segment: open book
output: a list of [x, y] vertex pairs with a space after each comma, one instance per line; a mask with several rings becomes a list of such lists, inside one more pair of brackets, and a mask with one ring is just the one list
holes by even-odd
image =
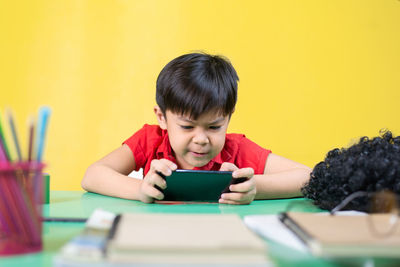
[[400, 258], [400, 222], [395, 223], [397, 219], [394, 214], [374, 214], [363, 216], [345, 216], [325, 215], [309, 213], [299, 213], [289, 212], [280, 214], [280, 220], [304, 242], [310, 249], [313, 254], [321, 256], [349, 257], [366, 256], [387, 257]]
[[267, 255], [265, 243], [245, 226], [238, 215], [230, 214], [140, 214], [125, 213], [116, 218], [111, 233], [106, 252], [109, 262], [121, 263], [198, 264], [213, 264], [253, 266], [264, 266], [267, 262]]

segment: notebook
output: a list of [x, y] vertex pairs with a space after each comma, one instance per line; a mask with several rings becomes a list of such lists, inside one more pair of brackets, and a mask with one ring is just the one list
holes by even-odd
[[124, 213], [116, 218], [110, 234], [106, 252], [107, 258], [109, 262], [121, 263], [142, 264], [150, 263], [155, 264], [199, 264], [204, 265], [211, 264], [215, 265], [254, 266], [268, 266], [268, 262], [265, 242], [248, 229], [237, 215], [230, 214], [140, 214]]
[[[365, 216], [347, 216], [323, 215], [312, 213], [298, 213], [290, 212], [288, 213], [282, 213], [279, 217], [282, 222], [306, 244], [314, 255], [322, 256], [345, 257], [367, 256], [400, 258], [400, 222], [393, 226], [397, 215], [389, 214], [373, 214]], [[394, 230], [388, 236], [383, 233], [389, 233], [390, 229]]]

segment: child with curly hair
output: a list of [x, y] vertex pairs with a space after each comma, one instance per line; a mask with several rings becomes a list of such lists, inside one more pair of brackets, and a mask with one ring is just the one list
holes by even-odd
[[399, 200], [400, 188], [400, 136], [394, 137], [390, 131], [386, 131], [379, 136], [372, 138], [364, 137], [360, 138], [359, 142], [347, 148], [336, 148], [328, 152], [325, 160], [317, 164], [312, 171], [310, 180], [301, 190], [305, 197], [312, 199], [315, 204], [323, 209], [332, 210], [346, 198], [352, 194], [358, 192], [363, 192], [360, 197], [356, 197], [347, 204], [343, 209], [366, 211], [370, 211], [371, 194], [383, 191], [389, 191], [395, 194]]

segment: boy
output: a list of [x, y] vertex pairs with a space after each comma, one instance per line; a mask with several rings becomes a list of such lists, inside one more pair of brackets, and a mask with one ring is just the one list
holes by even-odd
[[[123, 143], [123, 145], [89, 167], [82, 181], [82, 186], [85, 190], [122, 198], [138, 200], [148, 203], [163, 199], [163, 193], [155, 188], [166, 189], [166, 182], [158, 173], [168, 176], [176, 169], [191, 169], [233, 171], [233, 178], [247, 177], [247, 181], [229, 186], [231, 192], [222, 194], [219, 203], [232, 204], [249, 204], [255, 199], [279, 198], [300, 196], [302, 185], [307, 182], [311, 171], [308, 167], [276, 155], [252, 142], [243, 135], [226, 133], [231, 116], [234, 111], [237, 98], [237, 87], [238, 77], [235, 70], [229, 61], [219, 56], [197, 53], [182, 55], [168, 63], [163, 69], [157, 78], [156, 98], [157, 106], [153, 108], [160, 126], [146, 125]], [[138, 180], [126, 176], [133, 170], [138, 170], [144, 168], [144, 179]]]

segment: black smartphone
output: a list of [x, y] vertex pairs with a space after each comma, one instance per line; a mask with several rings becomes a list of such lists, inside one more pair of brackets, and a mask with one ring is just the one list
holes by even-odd
[[179, 169], [172, 172], [172, 175], [164, 177], [167, 183], [167, 188], [163, 190], [164, 196], [163, 200], [172, 201], [188, 201], [211, 202], [218, 202], [219, 199], [222, 193], [229, 192], [229, 185], [233, 182], [239, 182], [238, 179], [232, 179], [232, 172], [228, 171], [215, 171], [193, 170], [185, 170]]

